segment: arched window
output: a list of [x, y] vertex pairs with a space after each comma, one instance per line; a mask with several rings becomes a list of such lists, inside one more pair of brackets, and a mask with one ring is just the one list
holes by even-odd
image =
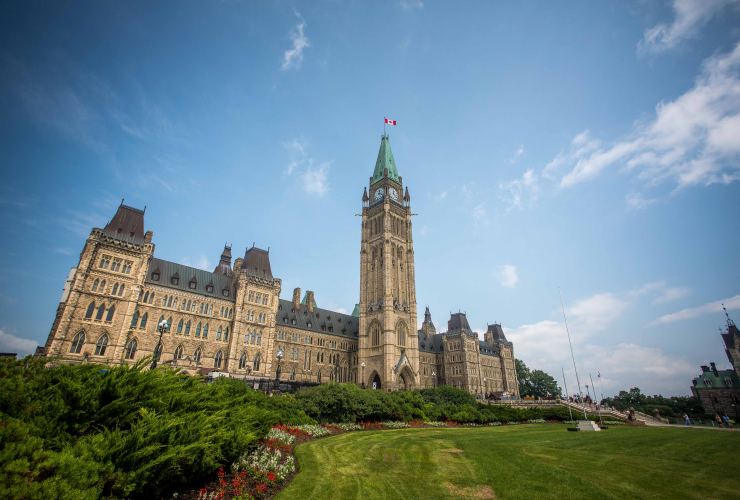
[[96, 292], [98, 287], [99, 281], [100, 280], [96, 279], [93, 284], [92, 287], [91, 291]]
[[185, 330], [184, 335], [189, 335], [191, 324], [191, 323], [192, 322], [188, 321], [185, 326]]
[[173, 297], [174, 296], [170, 296], [168, 300], [167, 307], [170, 308], [172, 307]]
[[215, 358], [214, 359], [214, 368], [220, 368], [222, 363], [222, 352], [219, 350], [216, 354]]
[[710, 396], [711, 402], [715, 404], [719, 404], [719, 402], [717, 396], [715, 394], [711, 394]]
[[155, 294], [153, 292], [150, 297], [149, 304], [152, 304], [154, 299]]
[[149, 294], [149, 292], [146, 292], [144, 296], [144, 298], [143, 302], [146, 303], [148, 302]]
[[222, 328], [223, 327], [219, 326], [217, 333], [216, 339], [219, 340], [221, 339], [222, 335]]
[[321, 383], [321, 372], [319, 371], [317, 375], [317, 382], [320, 383]]
[[116, 295], [118, 290], [118, 283], [115, 283], [111, 293], [111, 295]]
[[260, 331], [257, 336], [257, 342], [256, 342], [258, 345], [261, 344], [262, 332]]
[[204, 307], [204, 303], [201, 303], [199, 309], [199, 314], [202, 314], [203, 312]]
[[108, 341], [108, 336], [104, 335], [99, 338], [99, 339], [96, 345], [96, 349], [95, 350], [94, 355], [98, 356], [103, 356], [105, 353], [107, 347]]
[[175, 310], [177, 308], [178, 298], [175, 298], [173, 302], [172, 306]]
[[370, 328], [371, 346], [379, 346], [380, 344], [380, 336], [381, 334], [380, 329], [380, 325], [377, 323], [373, 323]]
[[161, 342], [159, 342], [156, 347], [154, 351], [154, 357], [157, 361], [161, 359], [163, 348], [163, 346]]
[[208, 314], [211, 315], [213, 314], [213, 305], [211, 305], [209, 306], [209, 310]]
[[733, 385], [733, 384], [732, 380], [728, 377], [727, 376], [724, 380], [726, 386], [728, 387], [732, 387]]
[[202, 352], [200, 348], [197, 348], [193, 356], [193, 360], [197, 363], [199, 363], [202, 355]]
[[290, 380], [293, 381], [295, 380], [295, 367], [292, 367], [291, 369], [290, 376]]
[[177, 333], [179, 334], [182, 333], [183, 324], [183, 320], [181, 319], [178, 323], [177, 329]]
[[179, 345], [176, 349], [174, 353], [173, 359], [176, 360], [178, 360], [182, 358], [183, 356], [183, 346], [181, 345]]
[[708, 387], [712, 387], [713, 385], [712, 381], [710, 379], [706, 378], [704, 380], [706, 386]]
[[105, 310], [105, 306], [106, 305], [102, 304], [98, 307], [98, 310], [95, 319], [98, 320], [102, 320]]
[[167, 326], [166, 331], [169, 332], [170, 332], [172, 321], [172, 317], [169, 317], [167, 321]]
[[187, 311], [190, 311], [191, 303], [191, 302], [192, 301], [188, 300], [186, 308]]
[[253, 345], [256, 341], [256, 331], [252, 331], [251, 336], [251, 342]]
[[136, 326], [138, 322], [139, 315], [138, 311], [136, 311], [133, 316], [132, 319], [130, 326], [131, 327], [136, 327]]
[[195, 334], [196, 337], [200, 337], [201, 331], [202, 326], [201, 323], [198, 323]]
[[166, 307], [167, 303], [167, 297], [168, 299], [167, 295], [165, 295], [162, 300], [162, 307]]
[[405, 326], [402, 322], [398, 324], [397, 335], [397, 344], [401, 346], [405, 346], [405, 342], [406, 334]]
[[255, 355], [255, 356], [253, 364], [253, 370], [255, 371], [259, 371], [260, 365], [260, 357], [259, 353]]
[[141, 289], [138, 297], [137, 302], [141, 302], [142, 301], [143, 293], [143, 289], [142, 291]]
[[104, 279], [101, 283], [99, 290], [99, 293], [103, 293], [105, 292], [105, 288], [106, 282]]
[[136, 339], [132, 339], [128, 344], [126, 348], [125, 355], [125, 359], [134, 359], [135, 354], [137, 347], [137, 343]]
[[78, 354], [80, 353], [85, 340], [85, 336], [84, 332], [79, 332], [74, 338], [69, 352], [74, 354]]
[[229, 319], [232, 319], [232, 311], [234, 310], [230, 309], [229, 310]]
[[224, 308], [222, 306], [219, 313], [219, 317], [223, 317], [223, 312]]
[[108, 313], [106, 317], [106, 322], [112, 322], [114, 316], [115, 310], [115, 306], [113, 305], [108, 309]]
[[239, 363], [238, 368], [241, 369], [245, 369], [247, 360], [247, 357], [246, 352], [243, 352], [239, 360]]
[[124, 290], [125, 285], [122, 284], [119, 289], [118, 297], [123, 296]]
[[226, 341], [228, 340], [229, 330], [229, 326], [225, 327], [223, 340]]
[[206, 323], [203, 330], [203, 338], [207, 338], [209, 327], [210, 326]]
[[148, 313], [144, 313], [144, 314], [142, 317], [141, 322], [139, 326], [142, 330], [143, 329], [147, 326], [146, 325], [148, 317]]
[[95, 307], [95, 303], [93, 302], [91, 302], [88, 307], [85, 315], [85, 319], [91, 319], [94, 313]]

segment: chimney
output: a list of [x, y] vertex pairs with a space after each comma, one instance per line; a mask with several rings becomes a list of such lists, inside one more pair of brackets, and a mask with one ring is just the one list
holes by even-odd
[[314, 302], [314, 292], [312, 291], [307, 291], [307, 297], [306, 301], [308, 310], [311, 314], [313, 312], [314, 308], [313, 306]]
[[293, 294], [293, 306], [296, 311], [300, 310], [301, 289], [299, 288], [295, 288]]

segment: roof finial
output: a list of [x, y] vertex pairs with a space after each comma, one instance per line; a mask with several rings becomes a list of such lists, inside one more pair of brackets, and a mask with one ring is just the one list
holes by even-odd
[[122, 207], [124, 200], [122, 197], [121, 205]]
[[725, 306], [722, 304], [723, 309], [725, 313], [727, 320], [728, 330], [730, 325], [734, 325], [734, 322], [730, 319]]

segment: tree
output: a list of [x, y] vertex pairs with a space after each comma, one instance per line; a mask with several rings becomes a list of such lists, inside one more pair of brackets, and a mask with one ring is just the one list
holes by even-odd
[[557, 384], [557, 382], [553, 377], [541, 370], [530, 370], [522, 360], [515, 359], [515, 363], [519, 385], [520, 396], [535, 396], [544, 397], [550, 395], [552, 396], [561, 395], [561, 391]]

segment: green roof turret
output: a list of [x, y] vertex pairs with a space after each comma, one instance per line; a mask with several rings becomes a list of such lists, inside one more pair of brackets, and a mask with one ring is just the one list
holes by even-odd
[[373, 175], [370, 184], [372, 185], [387, 176], [389, 178], [400, 184], [399, 177], [387, 135], [382, 135], [380, 148]]

